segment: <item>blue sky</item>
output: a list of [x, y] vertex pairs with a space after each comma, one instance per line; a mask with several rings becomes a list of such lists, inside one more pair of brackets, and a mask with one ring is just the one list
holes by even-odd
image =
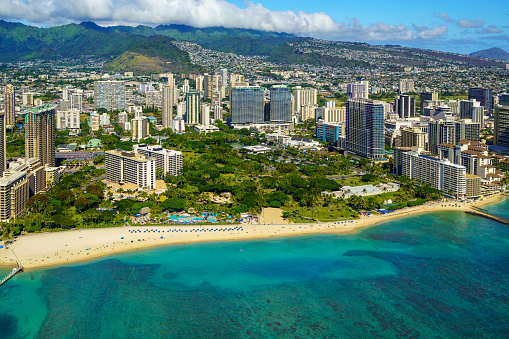
[[253, 1], [239, 0], [34, 0], [0, 0], [0, 18], [10, 21], [19, 21], [46, 27], [68, 23], [91, 20], [101, 25], [135, 25], [142, 24], [152, 26], [175, 23], [202, 27], [219, 26], [281, 31], [306, 36], [345, 41], [359, 41], [377, 44], [399, 44], [405, 46], [428, 48], [453, 52], [468, 53], [491, 47], [500, 47], [509, 52], [509, 3], [500, 0], [485, 2], [468, 0], [464, 1], [452, 0], [404, 1], [388, 0], [384, 1], [280, 0], [276, 1], [262, 0]]

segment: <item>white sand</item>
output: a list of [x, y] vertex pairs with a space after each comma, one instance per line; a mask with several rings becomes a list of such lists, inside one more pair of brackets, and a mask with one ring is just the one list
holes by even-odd
[[[319, 233], [351, 233], [363, 228], [391, 220], [416, 214], [450, 210], [464, 211], [470, 208], [469, 204], [432, 203], [425, 205], [404, 209], [390, 214], [367, 217], [352, 221], [333, 223], [301, 224], [253, 224], [231, 225], [201, 226], [197, 225], [179, 226], [128, 226], [116, 228], [92, 229], [86, 229], [71, 231], [28, 235], [19, 237], [6, 249], [0, 249], [0, 265], [16, 267], [16, 257], [26, 269], [66, 264], [109, 255], [121, 252], [157, 246], [197, 242], [242, 240], [289, 236]], [[477, 202], [478, 206], [503, 200], [503, 196], [495, 196], [489, 199]], [[209, 231], [216, 229], [227, 229], [241, 226], [243, 231], [235, 230]], [[142, 232], [150, 229], [157, 230], [157, 232]], [[128, 231], [141, 230], [141, 233], [132, 233]]]
[[259, 216], [260, 224], [278, 224], [280, 225], [289, 224], [288, 220], [283, 218], [283, 210], [280, 208], [264, 208], [263, 207], [262, 212]]

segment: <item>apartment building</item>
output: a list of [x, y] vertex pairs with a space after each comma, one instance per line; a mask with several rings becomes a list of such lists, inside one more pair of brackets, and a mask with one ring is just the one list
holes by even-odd
[[80, 130], [80, 110], [67, 110], [63, 111], [59, 110], [58, 109], [56, 119], [56, 127], [58, 131], [71, 130], [73, 131]]
[[16, 104], [15, 87], [9, 84], [4, 87], [4, 96], [5, 120], [5, 128], [10, 129], [14, 127], [16, 122], [15, 109]]
[[94, 83], [94, 105], [95, 109], [101, 108], [105, 108], [109, 111], [120, 110], [124, 110], [126, 106], [125, 82], [121, 81], [98, 81]]
[[166, 175], [177, 176], [182, 174], [183, 159], [182, 152], [178, 151], [171, 150], [165, 149], [159, 146], [149, 146], [145, 144], [138, 144], [133, 146], [133, 152], [144, 155], [151, 158], [155, 160], [156, 165], [156, 169], [162, 169]]
[[38, 158], [19, 158], [15, 161], [9, 162], [9, 168], [4, 172], [4, 176], [9, 176], [20, 172], [24, 172], [27, 174], [27, 178], [29, 185], [29, 197], [39, 193], [46, 187], [46, 182], [44, 170], [45, 168], [40, 159]]
[[311, 119], [315, 116], [310, 111], [311, 106], [314, 113], [314, 108], [318, 107], [317, 104], [317, 89], [309, 87], [305, 88], [298, 86], [294, 88], [293, 103], [293, 112], [298, 112], [301, 121]]
[[105, 167], [106, 171], [106, 180], [115, 183], [129, 183], [149, 189], [155, 189], [156, 173], [156, 160], [145, 155], [133, 152], [128, 152], [120, 150], [105, 151], [106, 163]]
[[139, 141], [149, 136], [150, 135], [149, 131], [150, 125], [149, 127], [149, 122], [147, 117], [141, 116], [142, 117], [137, 117], [133, 119], [132, 118], [131, 124], [132, 138], [135, 139]]
[[28, 158], [40, 158], [43, 165], [55, 166], [55, 145], [56, 123], [56, 108], [50, 105], [46, 105], [26, 110], [24, 111], [25, 121], [25, 156]]
[[5, 222], [18, 217], [21, 215], [29, 198], [29, 185], [26, 172], [17, 172], [10, 175], [0, 178], [0, 221]]
[[424, 149], [426, 148], [426, 140], [427, 134], [418, 127], [413, 127], [409, 128], [405, 128], [401, 129], [401, 147], [416, 147]]
[[421, 154], [421, 151], [417, 150], [402, 153], [402, 174], [411, 178], [425, 182], [429, 184], [434, 188], [442, 191], [446, 194], [459, 198], [464, 198], [466, 193], [466, 170], [464, 166], [458, 165], [450, 162], [446, 160], [442, 160]]

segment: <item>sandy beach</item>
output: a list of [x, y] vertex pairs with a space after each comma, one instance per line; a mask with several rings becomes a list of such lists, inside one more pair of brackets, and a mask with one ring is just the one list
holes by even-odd
[[[404, 209], [388, 214], [371, 216], [349, 221], [322, 223], [298, 224], [290, 224], [276, 223], [281, 220], [279, 214], [275, 211], [269, 211], [263, 219], [264, 224], [204, 225], [170, 226], [128, 226], [113, 228], [91, 229], [83, 229], [61, 232], [25, 235], [17, 238], [8, 248], [0, 249], [0, 266], [16, 267], [18, 260], [25, 269], [30, 269], [62, 265], [98, 258], [121, 252], [130, 251], [158, 246], [215, 241], [235, 241], [325, 233], [332, 234], [341, 234], [352, 233], [364, 228], [400, 218], [418, 214], [442, 211], [464, 211], [470, 209], [472, 205], [480, 207], [498, 202], [506, 198], [501, 195], [496, 195], [489, 198], [471, 203], [441, 202], [428, 203], [424, 205]], [[274, 220], [270, 220], [270, 215], [274, 215]]]

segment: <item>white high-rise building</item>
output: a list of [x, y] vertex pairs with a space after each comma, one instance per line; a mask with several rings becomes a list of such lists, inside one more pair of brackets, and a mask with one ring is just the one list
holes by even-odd
[[128, 116], [127, 112], [120, 112], [118, 115], [118, 123], [121, 124], [128, 122]]
[[139, 141], [149, 136], [149, 124], [148, 119], [149, 118], [141, 116], [143, 117], [138, 117], [134, 118], [131, 122], [132, 138], [137, 140]]
[[217, 105], [215, 106], [214, 107], [214, 121], [219, 120], [223, 120], [223, 111], [221, 106]]
[[401, 94], [411, 92], [415, 92], [414, 83], [414, 81], [409, 79], [401, 79], [399, 82], [399, 91]]
[[309, 87], [310, 88], [303, 88], [299, 86], [294, 88], [293, 103], [293, 112], [298, 112], [301, 121], [304, 121], [308, 119], [312, 119], [313, 117], [308, 115], [310, 106], [317, 106], [317, 89]]
[[209, 126], [210, 124], [210, 106], [206, 104], [202, 104], [201, 107], [201, 111], [200, 124], [204, 126]]
[[315, 110], [315, 120], [322, 120], [325, 122], [346, 122], [346, 107], [320, 107]]
[[57, 130], [62, 131], [67, 129], [72, 130], [79, 130], [80, 128], [80, 111], [76, 110], [68, 110], [64, 111], [57, 111], [57, 125], [56, 123]]
[[104, 113], [100, 115], [100, 126], [102, 127], [111, 125], [110, 124], [110, 118], [109, 114], [105, 113]]
[[105, 167], [106, 171], [106, 180], [115, 183], [130, 183], [146, 189], [155, 189], [156, 185], [156, 160], [145, 155], [132, 152], [128, 152], [119, 150], [105, 151], [106, 163]]
[[184, 102], [180, 102], [182, 103], [177, 104], [177, 112], [176, 116], [177, 118], [181, 118], [183, 119], [186, 113], [186, 103]]
[[202, 76], [197, 76], [195, 80], [195, 89], [200, 92], [203, 93], [204, 89], [204, 77]]
[[173, 113], [174, 97], [174, 87], [169, 86], [165, 86], [163, 89], [162, 98], [162, 124], [163, 128], [171, 128], [172, 124]]
[[189, 80], [187, 79], [185, 80], [184, 81], [184, 85], [182, 87], [182, 92], [185, 93], [189, 92], [190, 88], [191, 89], [189, 84]]
[[410, 178], [426, 182], [434, 188], [442, 191], [446, 194], [459, 198], [464, 198], [466, 191], [466, 168], [448, 161], [421, 155], [419, 151], [408, 152], [402, 153], [402, 174]]
[[99, 81], [94, 83], [94, 105], [95, 109], [104, 108], [108, 110], [108, 111], [121, 110], [125, 109], [125, 82], [121, 81]]
[[177, 118], [173, 120], [173, 124], [172, 129], [174, 133], [179, 134], [185, 133], [185, 122], [182, 117], [177, 117]]
[[101, 126], [100, 122], [101, 120], [100, 114], [96, 112], [92, 112], [90, 118], [90, 126], [92, 131], [99, 131], [99, 130]]
[[365, 98], [368, 99], [369, 99], [369, 81], [365, 80], [363, 80], [362, 82], [361, 80], [361, 85], [362, 83], [365, 87]]
[[166, 175], [177, 176], [182, 174], [183, 159], [182, 152], [172, 150], [164, 149], [160, 146], [149, 146], [145, 144], [138, 144], [133, 146], [133, 151], [136, 153], [142, 154], [151, 158], [156, 161], [156, 169], [162, 169]]
[[32, 93], [23, 93], [22, 96], [22, 102], [24, 107], [30, 107], [34, 106], [34, 94]]
[[364, 99], [368, 99], [366, 95], [367, 91], [366, 86], [367, 88], [366, 84], [362, 83], [354, 83], [350, 84], [347, 84], [347, 99], [360, 98]]

